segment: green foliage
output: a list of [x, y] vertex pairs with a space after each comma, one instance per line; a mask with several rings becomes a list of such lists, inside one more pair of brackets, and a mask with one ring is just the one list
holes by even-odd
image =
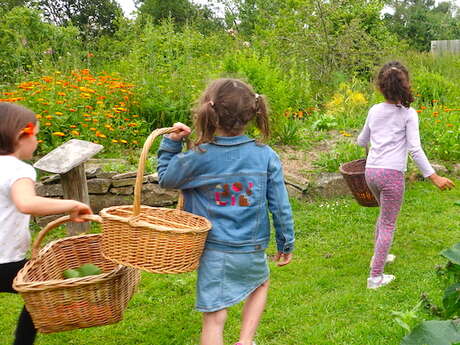
[[460, 315], [460, 292], [459, 294], [460, 287], [460, 283], [457, 283], [450, 286], [445, 290], [443, 300], [443, 305], [445, 310], [445, 314], [446, 318], [450, 318], [455, 317]]
[[90, 39], [103, 34], [113, 34], [116, 28], [114, 22], [118, 16], [122, 16], [122, 11], [120, 5], [114, 0], [100, 0], [96, 1], [90, 0], [35, 0], [31, 1], [37, 9], [41, 10], [45, 18], [49, 21], [59, 26], [73, 26], [78, 27], [86, 39]]
[[418, 95], [420, 102], [432, 102], [432, 100], [437, 100], [445, 104], [449, 102], [453, 103], [460, 99], [460, 94], [457, 85], [439, 73], [419, 71], [419, 72], [413, 75], [413, 83], [414, 89]]
[[80, 55], [81, 47], [78, 38], [78, 30], [72, 27], [63, 28], [42, 22], [39, 13], [33, 10], [20, 7], [16, 7], [2, 16], [0, 22], [0, 45], [2, 48], [0, 51], [0, 81], [6, 81], [21, 80], [25, 74], [53, 68], [52, 66], [59, 65], [66, 65], [66, 69], [72, 69], [75, 65], [75, 56]]
[[337, 125], [337, 121], [335, 117], [331, 115], [320, 115], [318, 119], [313, 122], [312, 127], [313, 130], [321, 131], [325, 130], [329, 130], [335, 128]]
[[444, 40], [457, 39], [460, 32], [460, 23], [459, 18], [455, 16], [455, 7], [452, 2], [445, 1], [437, 4], [434, 0], [413, 0], [409, 1], [403, 0], [393, 0], [388, 3], [393, 9], [395, 13], [386, 13], [384, 18], [389, 29], [398, 35], [401, 39], [408, 40], [411, 47], [421, 51], [429, 51], [431, 40]]
[[410, 310], [406, 312], [392, 311], [391, 315], [392, 314], [394, 318], [394, 321], [403, 328], [404, 328], [409, 334], [416, 324], [420, 322], [418, 313], [420, 308], [422, 305], [423, 301], [420, 301], [415, 307]]
[[445, 321], [426, 321], [422, 323], [413, 330], [412, 333], [405, 337], [401, 343], [401, 345], [457, 345], [460, 341], [460, 328], [456, 322], [451, 320]]
[[363, 158], [364, 154], [363, 149], [354, 143], [355, 142], [346, 141], [344, 142], [340, 142], [331, 150], [327, 152], [322, 152], [314, 163], [314, 165], [324, 171], [333, 172], [339, 172], [339, 166], [343, 163], [358, 159]]
[[198, 31], [207, 32], [221, 28], [221, 23], [215, 16], [212, 10], [207, 6], [196, 4], [188, 0], [174, 0], [170, 1], [156, 0], [138, 0], [136, 3], [139, 12], [141, 16], [148, 16], [153, 20], [155, 24], [159, 24], [166, 19], [171, 19], [178, 27], [182, 27], [187, 24], [192, 24], [200, 30]]

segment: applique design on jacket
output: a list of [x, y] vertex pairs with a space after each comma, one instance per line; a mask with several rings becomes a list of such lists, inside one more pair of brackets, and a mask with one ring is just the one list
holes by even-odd
[[240, 182], [236, 182], [232, 184], [217, 185], [216, 187], [217, 191], [215, 191], [215, 199], [216, 205], [221, 206], [236, 206], [236, 205], [245, 207], [250, 206], [249, 196], [253, 194], [253, 190], [254, 184], [250, 181], [246, 187]]

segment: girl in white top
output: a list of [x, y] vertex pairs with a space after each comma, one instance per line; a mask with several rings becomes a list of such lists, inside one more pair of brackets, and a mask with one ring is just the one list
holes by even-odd
[[[21, 106], [8, 103], [0, 103], [0, 241], [0, 292], [15, 292], [12, 287], [12, 282], [17, 273], [26, 263], [25, 255], [30, 245], [31, 238], [29, 228], [30, 215], [40, 216], [54, 214], [69, 213], [73, 221], [83, 222], [81, 215], [93, 213], [87, 205], [77, 201], [44, 198], [36, 195], [34, 186], [36, 175], [34, 168], [21, 160], [30, 160], [37, 147], [37, 140], [36, 136], [39, 130], [39, 125], [33, 112]], [[28, 345], [34, 343], [36, 331], [27, 309], [23, 308], [17, 326], [14, 344]]]
[[363, 129], [358, 138], [358, 145], [367, 146], [370, 142], [371, 146], [367, 159], [365, 174], [367, 183], [379, 203], [380, 213], [376, 226], [374, 255], [371, 261], [371, 271], [367, 283], [368, 288], [374, 289], [390, 283], [395, 277], [391, 275], [383, 274], [385, 263], [394, 260], [395, 256], [388, 253], [392, 242], [397, 217], [402, 203], [404, 192], [404, 173], [406, 169], [408, 152], [411, 155], [424, 177], [428, 177], [441, 190], [454, 188], [453, 182], [436, 174], [429, 162], [421, 146], [417, 112], [409, 106], [414, 100], [410, 86], [408, 70], [398, 62], [390, 62], [383, 66], [378, 75], [377, 82], [379, 90], [385, 97], [385, 102], [375, 105], [370, 109]]

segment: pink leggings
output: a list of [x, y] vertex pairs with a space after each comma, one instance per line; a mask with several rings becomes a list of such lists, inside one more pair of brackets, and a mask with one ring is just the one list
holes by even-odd
[[374, 277], [383, 274], [386, 259], [392, 242], [397, 218], [402, 204], [404, 193], [404, 176], [403, 172], [391, 169], [375, 168], [366, 168], [365, 173], [366, 181], [368, 185], [378, 202], [380, 207], [380, 213], [376, 223], [374, 257], [371, 269], [371, 276]]

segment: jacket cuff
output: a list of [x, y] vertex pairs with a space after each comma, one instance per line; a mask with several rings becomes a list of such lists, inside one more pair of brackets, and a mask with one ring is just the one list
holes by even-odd
[[277, 248], [278, 252], [289, 253], [291, 253], [294, 249], [294, 243], [291, 243], [287, 244], [277, 244]]
[[180, 141], [176, 141], [169, 138], [165, 136], [164, 135], [160, 145], [159, 150], [164, 151], [175, 153], [180, 153], [182, 150], [182, 140]]

